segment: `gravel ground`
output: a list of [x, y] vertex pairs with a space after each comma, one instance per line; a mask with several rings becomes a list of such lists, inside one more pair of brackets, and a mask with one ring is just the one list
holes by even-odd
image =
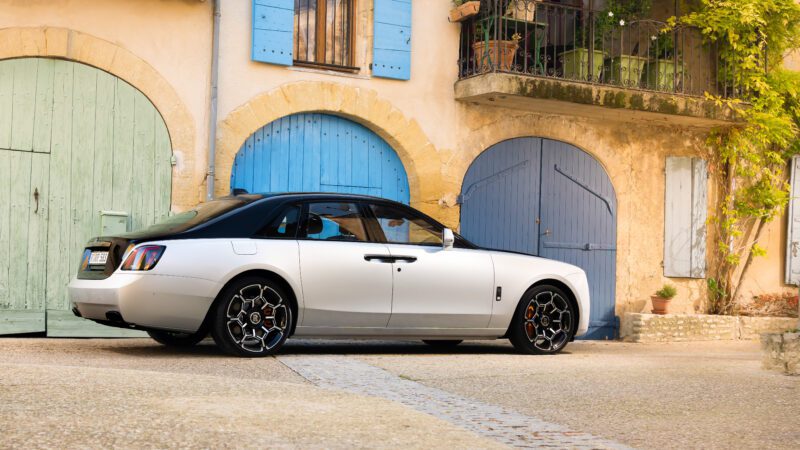
[[359, 359], [420, 383], [464, 396], [507, 407], [522, 413], [639, 448], [754, 448], [800, 449], [800, 378], [761, 370], [758, 342], [721, 342], [666, 344], [637, 344], [590, 342], [578, 342], [570, 345], [564, 354], [550, 357], [520, 357], [506, 344], [469, 344], [448, 355], [356, 355]]
[[0, 448], [157, 448], [176, 447], [209, 448], [431, 448], [435, 447], [498, 448], [498, 444], [440, 420], [387, 400], [321, 389], [312, 386], [273, 358], [247, 360], [223, 357], [213, 346], [204, 345], [187, 352], [170, 351], [147, 340], [90, 340], [0, 339]]
[[[314, 386], [275, 359], [240, 359], [225, 357], [208, 342], [189, 350], [170, 350], [147, 340], [0, 339], [0, 447], [221, 447], [448, 447], [489, 448], [497, 444], [436, 418], [384, 399], [322, 389]], [[290, 341], [283, 353], [289, 355], [341, 355], [371, 364], [406, 379], [635, 447], [650, 448], [800, 448], [800, 378], [761, 370], [758, 343], [738, 342], [675, 344], [572, 343], [564, 354], [551, 357], [518, 356], [506, 342], [469, 342], [447, 352], [408, 342], [370, 342]]]

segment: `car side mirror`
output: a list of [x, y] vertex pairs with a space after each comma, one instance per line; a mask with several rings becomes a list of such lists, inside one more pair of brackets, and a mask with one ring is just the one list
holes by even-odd
[[444, 250], [452, 249], [454, 245], [455, 239], [453, 231], [448, 228], [444, 228], [442, 235], [442, 245]]

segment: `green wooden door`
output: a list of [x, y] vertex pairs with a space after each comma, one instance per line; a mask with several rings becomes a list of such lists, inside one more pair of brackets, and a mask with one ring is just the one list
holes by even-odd
[[0, 334], [46, 331], [49, 336], [108, 336], [131, 335], [129, 331], [104, 327], [73, 316], [69, 309], [67, 285], [76, 272], [81, 252], [86, 241], [100, 232], [104, 214], [127, 215], [126, 229], [130, 230], [149, 225], [169, 213], [171, 189], [171, 147], [165, 124], [152, 103], [140, 92], [119, 78], [89, 66], [68, 61], [37, 58], [24, 58], [0, 61]]

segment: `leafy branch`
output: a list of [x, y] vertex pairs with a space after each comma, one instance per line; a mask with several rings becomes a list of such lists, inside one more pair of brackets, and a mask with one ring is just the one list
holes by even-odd
[[759, 244], [764, 227], [784, 210], [789, 198], [789, 187], [787, 181], [787, 161], [800, 150], [800, 74], [784, 69], [783, 58], [791, 51], [800, 47], [800, 7], [792, 0], [701, 0], [699, 10], [669, 21], [672, 26], [683, 24], [699, 28], [706, 42], [715, 46], [724, 72], [719, 81], [724, 87], [738, 93], [741, 99], [735, 100], [706, 94], [709, 99], [732, 108], [743, 121], [742, 126], [727, 130], [716, 130], [708, 137], [708, 144], [714, 151], [712, 165], [716, 168], [720, 194], [715, 214], [710, 221], [717, 227], [716, 257], [717, 263], [709, 282], [709, 313], [725, 314], [734, 312], [740, 284], [754, 259], [767, 253]]

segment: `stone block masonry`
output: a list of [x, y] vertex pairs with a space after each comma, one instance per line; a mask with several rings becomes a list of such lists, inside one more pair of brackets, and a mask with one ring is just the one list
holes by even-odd
[[776, 333], [764, 334], [761, 339], [763, 358], [762, 364], [765, 369], [780, 371], [790, 375], [800, 375], [800, 333]]
[[749, 340], [758, 339], [762, 333], [779, 333], [794, 329], [798, 326], [798, 319], [794, 318], [730, 316], [704, 315], [690, 315], [674, 314], [660, 315], [636, 313], [626, 313], [623, 318], [621, 326], [621, 337], [625, 340], [631, 342], [674, 342], [697, 341], [732, 340]]

